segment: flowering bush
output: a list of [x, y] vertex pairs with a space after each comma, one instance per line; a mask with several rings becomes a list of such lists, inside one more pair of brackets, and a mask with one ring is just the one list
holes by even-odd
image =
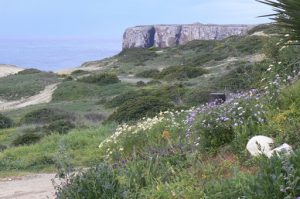
[[183, 120], [185, 114], [185, 110], [173, 112], [169, 111], [161, 112], [156, 116], [152, 118], [144, 118], [135, 124], [131, 125], [125, 124], [120, 125], [116, 130], [114, 134], [102, 142], [99, 146], [104, 156], [109, 159], [117, 160], [121, 158], [125, 158], [133, 154], [137, 154], [138, 153], [149, 146], [153, 147], [163, 145], [167, 145], [172, 144], [167, 140], [177, 141], [184, 137], [182, 132], [184, 132], [185, 126]]

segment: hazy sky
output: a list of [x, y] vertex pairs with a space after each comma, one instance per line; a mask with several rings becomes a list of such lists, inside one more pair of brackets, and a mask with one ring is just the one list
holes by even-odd
[[241, 23], [254, 24], [268, 22], [266, 18], [256, 18], [258, 16], [271, 13], [271, 8], [253, 0], [0, 0], [0, 11], [1, 15], [0, 20], [1, 27], [0, 38], [15, 37], [21, 38], [34, 37], [93, 37], [116, 40], [121, 39], [124, 29], [127, 27], [144, 24], [162, 24], [189, 23], [202, 22], [200, 23], [234, 24]]

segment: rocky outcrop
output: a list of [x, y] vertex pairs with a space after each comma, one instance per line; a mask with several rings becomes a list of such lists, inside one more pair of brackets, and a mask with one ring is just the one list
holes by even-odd
[[190, 41], [195, 40], [221, 40], [227, 37], [235, 35], [246, 35], [248, 31], [254, 27], [253, 25], [222, 25], [204, 24], [196, 23], [198, 24], [180, 25], [164, 25], [142, 26], [138, 26], [131, 28], [127, 28], [123, 36], [123, 49], [134, 48], [143, 48], [156, 47], [160, 48], [171, 47], [178, 45], [185, 44]]

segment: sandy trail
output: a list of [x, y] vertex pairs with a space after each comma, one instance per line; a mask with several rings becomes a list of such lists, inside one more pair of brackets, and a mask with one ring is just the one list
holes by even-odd
[[13, 101], [3, 102], [5, 101], [0, 101], [0, 112], [3, 111], [19, 109], [25, 107], [33, 105], [35, 105], [43, 103], [48, 103], [52, 100], [52, 96], [57, 87], [59, 83], [57, 83], [45, 87], [45, 89], [38, 94], [30, 97], [19, 100]]
[[55, 197], [55, 191], [51, 181], [55, 176], [55, 174], [35, 174], [37, 175], [32, 175], [16, 179], [8, 179], [0, 180], [0, 199], [54, 199]]

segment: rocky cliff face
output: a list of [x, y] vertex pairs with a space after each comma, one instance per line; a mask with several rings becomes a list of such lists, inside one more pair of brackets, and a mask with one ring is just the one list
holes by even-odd
[[230, 36], [237, 35], [243, 35], [247, 34], [247, 31], [253, 28], [253, 25], [221, 25], [199, 24], [191, 24], [187, 25], [164, 25], [142, 26], [138, 26], [131, 28], [127, 28], [123, 36], [123, 49], [134, 48], [148, 48], [153, 46], [160, 48], [170, 47], [178, 45], [185, 44], [190, 41], [195, 40], [220, 40]]

